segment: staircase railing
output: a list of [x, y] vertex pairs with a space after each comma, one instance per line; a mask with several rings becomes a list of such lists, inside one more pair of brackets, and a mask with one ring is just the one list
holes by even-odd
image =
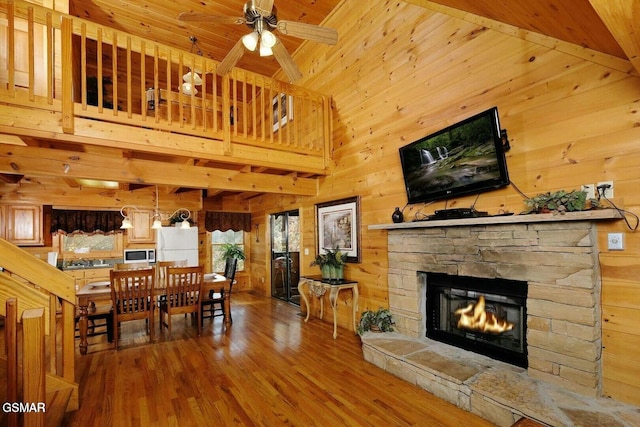
[[[0, 314], [7, 316], [5, 302], [15, 297], [17, 316], [25, 320], [25, 313], [31, 313], [29, 319], [34, 310], [42, 310], [42, 328], [46, 337], [46, 358], [25, 349], [22, 361], [23, 366], [39, 363], [47, 364], [47, 372], [63, 378], [70, 383], [75, 383], [75, 344], [74, 340], [75, 324], [75, 286], [73, 278], [3, 239], [0, 239], [0, 266], [2, 270], [0, 276]], [[77, 386], [69, 404], [69, 409], [77, 409], [78, 405]], [[23, 384], [23, 388], [37, 387], [37, 377], [32, 384]], [[25, 345], [29, 344], [25, 338]]]
[[[5, 340], [5, 346], [7, 350], [7, 388], [6, 403], [12, 406], [11, 410], [5, 412], [5, 417], [4, 421], [8, 427], [16, 427], [21, 424], [25, 426], [44, 426], [46, 407], [46, 373], [45, 362], [46, 358], [45, 343], [45, 317], [43, 308], [25, 310], [21, 316], [22, 330], [22, 349], [20, 353], [18, 334], [18, 306], [16, 298], [9, 298], [6, 303]], [[22, 390], [19, 389], [18, 372], [22, 372]], [[22, 364], [19, 363], [19, 353], [23, 355]], [[12, 407], [17, 404], [22, 406], [15, 408]], [[32, 410], [34, 404], [37, 410]]]

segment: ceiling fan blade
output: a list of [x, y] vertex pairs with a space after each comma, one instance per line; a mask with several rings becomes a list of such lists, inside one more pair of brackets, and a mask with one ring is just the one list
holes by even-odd
[[267, 17], [271, 15], [274, 2], [274, 0], [254, 0], [254, 7], [262, 16]]
[[293, 21], [282, 20], [277, 22], [277, 29], [283, 34], [317, 42], [333, 45], [337, 44], [338, 34], [335, 29]]
[[244, 47], [241, 38], [232, 48], [225, 57], [217, 68], [217, 74], [222, 76], [228, 74], [231, 70], [237, 63], [244, 54]]
[[272, 51], [276, 59], [292, 83], [296, 81], [302, 77], [302, 74], [292, 58], [282, 43], [279, 41], [272, 47]]
[[178, 20], [185, 22], [204, 22], [209, 23], [232, 24], [241, 24], [245, 23], [245, 19], [241, 17], [222, 16], [188, 12], [183, 12], [178, 15]]

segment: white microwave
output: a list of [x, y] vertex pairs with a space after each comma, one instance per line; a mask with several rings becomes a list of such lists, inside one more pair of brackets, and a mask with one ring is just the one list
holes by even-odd
[[124, 249], [124, 263], [136, 263], [141, 262], [156, 263], [155, 255], [156, 250], [153, 248], [144, 249], [143, 248], [139, 249]]

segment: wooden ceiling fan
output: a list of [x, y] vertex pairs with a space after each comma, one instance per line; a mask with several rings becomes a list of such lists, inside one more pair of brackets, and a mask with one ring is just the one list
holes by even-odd
[[294, 21], [278, 20], [274, 0], [248, 0], [243, 7], [244, 17], [218, 16], [199, 13], [183, 12], [178, 17], [179, 21], [221, 24], [245, 24], [254, 31], [244, 36], [236, 43], [223, 60], [217, 70], [218, 75], [224, 75], [230, 72], [243, 55], [245, 48], [253, 51], [259, 46], [260, 56], [268, 56], [272, 53], [292, 83], [302, 77], [302, 74], [290, 55], [279, 39], [271, 31], [276, 30], [283, 34], [304, 39], [332, 45], [337, 43], [338, 35], [335, 29], [328, 28]]

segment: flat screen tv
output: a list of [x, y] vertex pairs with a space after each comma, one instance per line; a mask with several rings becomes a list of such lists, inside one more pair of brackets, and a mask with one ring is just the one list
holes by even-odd
[[509, 185], [509, 180], [501, 135], [497, 106], [436, 132], [424, 137], [399, 149], [403, 175], [409, 204], [428, 202], [488, 191]]

